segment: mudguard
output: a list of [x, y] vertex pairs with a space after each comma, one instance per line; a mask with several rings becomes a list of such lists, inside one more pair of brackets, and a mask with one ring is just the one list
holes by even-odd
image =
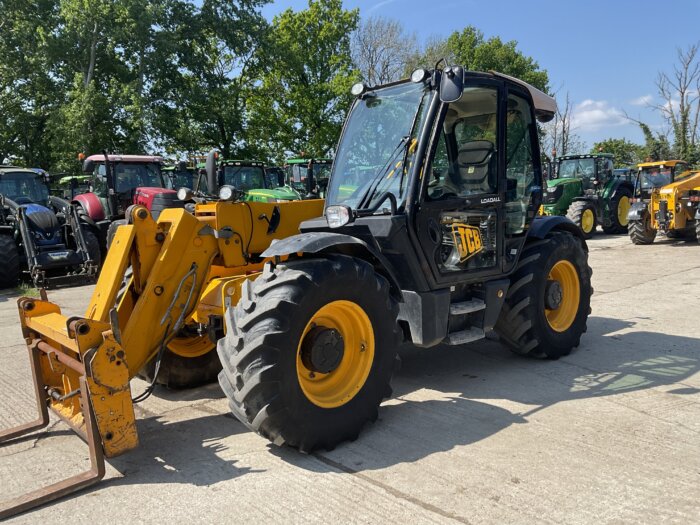
[[101, 221], [106, 218], [105, 211], [99, 198], [93, 193], [87, 193], [74, 196], [73, 203], [79, 204], [85, 211], [88, 217], [94, 221]]
[[641, 221], [648, 212], [648, 203], [644, 202], [636, 202], [632, 204], [628, 213], [628, 221]]
[[306, 232], [273, 242], [260, 256], [264, 258], [284, 256], [299, 253], [338, 253], [357, 257], [366, 260], [374, 265], [377, 270], [388, 279], [393, 292], [400, 292], [400, 288], [388, 262], [379, 251], [362, 240], [350, 235], [328, 232]]
[[578, 226], [565, 216], [536, 216], [533, 220], [527, 234], [527, 238], [544, 239], [548, 233], [554, 230], [567, 231], [579, 237], [583, 243], [584, 249], [588, 249], [583, 233]]

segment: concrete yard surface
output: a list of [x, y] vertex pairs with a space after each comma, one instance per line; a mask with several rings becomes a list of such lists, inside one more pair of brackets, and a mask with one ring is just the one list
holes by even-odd
[[[105, 480], [92, 488], [11, 519], [10, 523], [191, 523], [641, 523], [700, 523], [700, 246], [695, 242], [669, 241], [660, 236], [652, 246], [633, 246], [627, 237], [599, 234], [589, 242], [594, 291], [587, 333], [573, 354], [555, 361], [524, 359], [494, 341], [431, 349], [402, 348], [403, 365], [394, 380], [394, 396], [383, 404], [378, 422], [367, 426], [357, 441], [308, 455], [272, 444], [248, 430], [230, 415], [218, 384], [191, 391], [172, 392], [160, 389], [137, 409], [140, 448], [109, 461]], [[86, 445], [58, 420], [48, 429], [0, 448], [0, 483], [4, 500], [81, 471], [88, 466]], [[27, 352], [20, 331], [14, 296], [0, 296], [0, 389], [0, 428], [7, 428], [35, 417]], [[60, 305], [65, 313], [81, 315], [92, 290], [91, 286], [49, 292], [49, 299]], [[134, 379], [131, 391], [140, 394], [146, 383]]]

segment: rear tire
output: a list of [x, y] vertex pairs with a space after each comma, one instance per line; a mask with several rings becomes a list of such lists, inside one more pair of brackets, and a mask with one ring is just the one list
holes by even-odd
[[630, 206], [629, 200], [632, 196], [632, 192], [626, 188], [621, 188], [616, 196], [610, 203], [609, 209], [611, 225], [609, 226], [603, 226], [604, 232], [610, 234], [620, 234], [627, 233], [629, 221], [627, 216]]
[[649, 215], [646, 213], [642, 220], [638, 220], [630, 221], [628, 228], [628, 233], [633, 244], [638, 245], [648, 245], [653, 243], [657, 234], [656, 230], [651, 228]]
[[[516, 269], [511, 278], [511, 285], [507, 293], [504, 305], [495, 328], [501, 339], [516, 353], [526, 356], [555, 359], [569, 354], [573, 348], [579, 346], [581, 335], [586, 331], [592, 293], [591, 280], [592, 271], [588, 264], [588, 255], [580, 239], [567, 232], [555, 231], [542, 240], [534, 240], [525, 245]], [[547, 294], [553, 280], [565, 281], [557, 273], [562, 270], [567, 271], [573, 285], [579, 288], [568, 287], [561, 283], [561, 302], [558, 308], [547, 308]]]
[[100, 268], [102, 260], [101, 259], [101, 251], [98, 238], [96, 236], [89, 228], [85, 226], [81, 226], [83, 235], [87, 248], [88, 253], [96, 266]]
[[116, 231], [119, 226], [127, 224], [126, 219], [119, 219], [110, 223], [106, 234], [106, 247], [108, 251], [116, 233]]
[[700, 243], [700, 219], [696, 219], [695, 225], [696, 233], [696, 238], [698, 243]]
[[[166, 348], [163, 354], [156, 384], [175, 390], [193, 388], [214, 382], [221, 370], [221, 364], [216, 349], [215, 343], [206, 340], [207, 335], [198, 337], [194, 336], [187, 339], [190, 341], [199, 340], [201, 344], [210, 343], [211, 347], [206, 353], [192, 357], [187, 357], [176, 353]], [[136, 373], [141, 378], [151, 383], [155, 375], [156, 358], [154, 358]], [[127, 287], [131, 279], [133, 269], [129, 266], [126, 270], [122, 285], [117, 294], [116, 305], [120, 303], [123, 296], [127, 291]]]
[[586, 239], [591, 238], [596, 228], [596, 216], [595, 207], [590, 202], [584, 201], [574, 201], [569, 207], [567, 213], [567, 217], [578, 226], [580, 227]]
[[20, 274], [20, 269], [19, 252], [16, 244], [14, 240], [10, 235], [0, 234], [0, 289], [11, 288], [17, 286]]
[[[390, 380], [398, 360], [397, 351], [400, 340], [397, 303], [390, 294], [388, 282], [365, 261], [345, 256], [335, 255], [327, 258], [292, 261], [272, 267], [269, 263], [259, 278], [244, 283], [240, 303], [226, 313], [227, 335], [217, 344], [223, 367], [219, 381], [228, 398], [232, 413], [249, 428], [279, 445], [285, 443], [306, 452], [319, 448], [333, 449], [340, 442], [355, 439], [366, 422], [376, 420], [381, 401], [391, 395]], [[340, 356], [328, 373], [309, 371], [304, 360], [309, 347], [316, 351], [315, 329], [324, 335], [336, 329], [340, 336]], [[357, 330], [348, 332], [346, 320], [355, 318], [362, 325]], [[335, 315], [322, 316], [320, 312], [333, 312], [332, 308], [340, 308]], [[343, 308], [355, 314], [346, 318]]]

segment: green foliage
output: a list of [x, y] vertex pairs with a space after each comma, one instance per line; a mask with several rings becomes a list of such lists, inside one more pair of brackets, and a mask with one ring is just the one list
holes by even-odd
[[350, 88], [358, 76], [352, 64], [350, 34], [358, 26], [358, 10], [344, 11], [341, 0], [310, 0], [307, 10], [296, 12], [289, 9], [274, 18], [262, 63], [262, 80], [260, 88], [253, 93], [252, 108], [252, 132], [259, 142], [266, 145], [274, 158], [279, 161], [290, 154], [302, 154], [309, 157], [323, 157], [336, 145], [343, 119], [351, 101]]
[[611, 153], [615, 155], [614, 163], [616, 168], [621, 168], [630, 166], [644, 161], [645, 155], [644, 147], [640, 145], [631, 142], [626, 139], [621, 139], [609, 138], [593, 144], [590, 153]]
[[488, 71], [493, 70], [519, 78], [546, 92], [548, 88], [548, 75], [533, 58], [527, 56], [517, 49], [517, 41], [504, 42], [497, 36], [486, 39], [483, 33], [473, 26], [468, 26], [460, 32], [453, 32], [446, 40], [434, 39], [429, 41], [423, 51], [409, 62], [407, 74], [416, 67], [432, 67], [441, 58], [445, 58], [449, 63], [463, 66], [474, 71]]
[[644, 161], [655, 161], [672, 159], [674, 156], [672, 149], [667, 138], [660, 133], [654, 134], [648, 125], [642, 122], [638, 122], [639, 125], [645, 137], [645, 144], [642, 150], [643, 158]]

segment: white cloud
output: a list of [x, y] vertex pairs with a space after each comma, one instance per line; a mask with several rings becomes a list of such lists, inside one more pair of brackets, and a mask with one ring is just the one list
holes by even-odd
[[650, 104], [653, 100], [653, 96], [648, 94], [639, 97], [630, 101], [631, 106], [632, 105], [639, 106], [646, 106]]
[[609, 105], [608, 102], [603, 100], [599, 101], [587, 99], [574, 107], [571, 118], [572, 122], [572, 128], [582, 132], [591, 131], [596, 131], [608, 127], [621, 126], [629, 123], [625, 117], [622, 111]]

